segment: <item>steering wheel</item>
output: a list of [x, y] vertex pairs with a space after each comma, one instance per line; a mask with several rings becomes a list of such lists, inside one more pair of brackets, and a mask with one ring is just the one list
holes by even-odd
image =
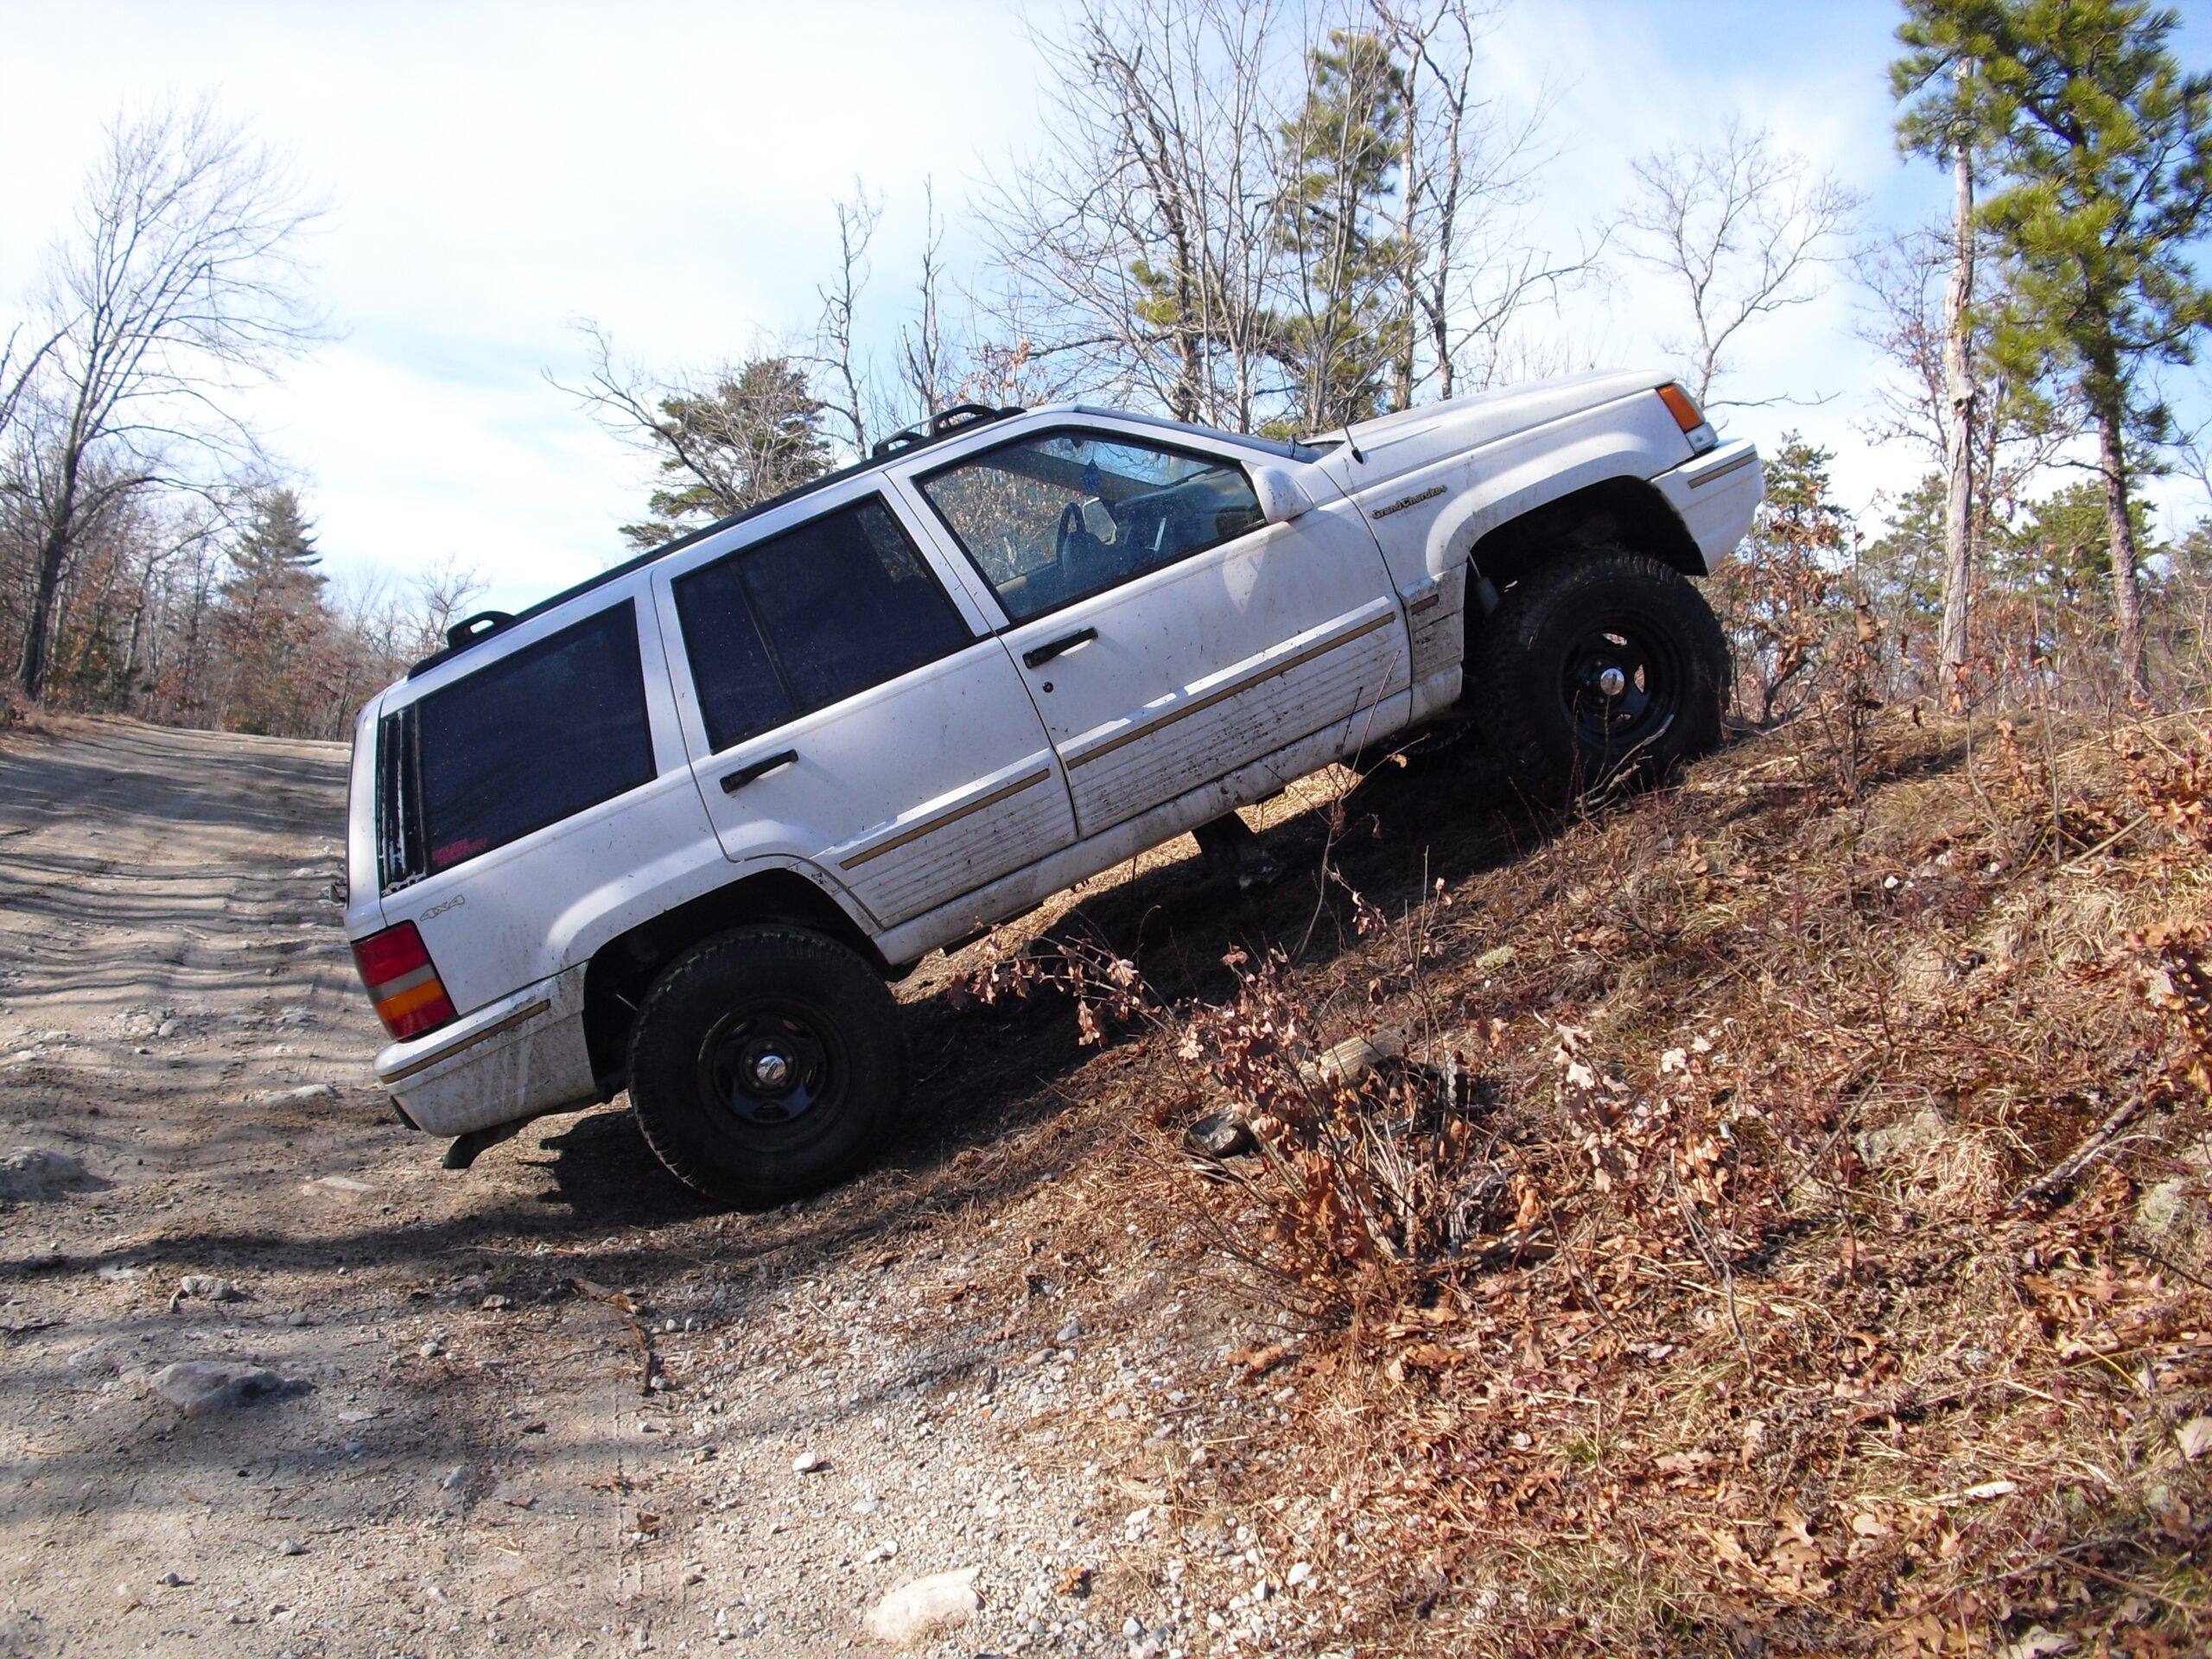
[[1055, 550], [1055, 562], [1065, 565], [1071, 545], [1078, 538], [1088, 536], [1089, 531], [1079, 504], [1071, 501], [1065, 508], [1058, 523]]

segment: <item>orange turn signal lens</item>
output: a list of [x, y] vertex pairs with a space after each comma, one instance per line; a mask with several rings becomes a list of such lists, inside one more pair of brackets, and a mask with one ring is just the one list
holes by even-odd
[[385, 1026], [393, 1039], [405, 1040], [456, 1019], [458, 1014], [437, 975], [415, 924], [408, 922], [352, 943], [357, 968]]
[[1657, 389], [1657, 394], [1684, 433], [1688, 434], [1706, 424], [1706, 420], [1694, 400], [1678, 385], [1670, 383]]

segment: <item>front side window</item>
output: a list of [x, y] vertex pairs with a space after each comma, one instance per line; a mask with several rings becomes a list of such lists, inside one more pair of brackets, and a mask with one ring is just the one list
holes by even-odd
[[627, 601], [505, 657], [384, 718], [379, 729], [379, 824], [385, 889], [448, 868], [648, 782], [656, 776], [633, 606]]
[[997, 593], [1011, 620], [1021, 621], [1244, 535], [1262, 523], [1260, 504], [1243, 470], [1236, 464], [1117, 435], [1063, 432], [1017, 441], [936, 472], [921, 481], [923, 493]]
[[676, 579], [672, 588], [710, 747], [717, 751], [950, 654], [969, 643], [970, 632], [881, 499], [871, 497]]

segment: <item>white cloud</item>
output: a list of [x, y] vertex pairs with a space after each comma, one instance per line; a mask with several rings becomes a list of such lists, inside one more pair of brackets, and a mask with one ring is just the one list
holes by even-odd
[[[0, 296], [22, 290], [110, 113], [121, 104], [214, 92], [328, 190], [334, 210], [314, 245], [317, 290], [341, 336], [257, 403], [276, 450], [304, 474], [332, 567], [414, 569], [454, 551], [493, 578], [492, 602], [517, 605], [597, 569], [622, 551], [614, 529], [641, 505], [648, 473], [540, 377], [577, 367], [572, 319], [596, 315], [625, 353], [657, 364], [702, 363], [810, 327], [835, 251], [831, 204], [859, 174], [889, 199], [872, 296], [880, 327], [904, 306], [919, 243], [923, 180], [951, 211], [989, 162], [1051, 140], [1020, 0], [610, 5], [384, 3], [372, 7], [0, 2], [14, 65], [0, 130]], [[1493, 42], [1493, 87], [1509, 106], [1548, 86], [1556, 99], [1537, 225], [1560, 248], [1595, 232], [1626, 197], [1635, 155], [1707, 135], [1729, 118], [1763, 126], [1869, 195], [1871, 218], [1902, 224], [1940, 201], [1942, 180], [1895, 156], [1885, 72], [1896, 12], [1889, 4], [1780, 5], [1722, 0], [1694, 10], [1613, 0], [1554, 0], [1510, 9]], [[1857, 507], [1917, 473], [1917, 459], [1870, 448], [1854, 425], [1878, 366], [1853, 334], [1857, 303], [1842, 281], [1820, 301], [1774, 317], [1745, 337], [1733, 393], [1803, 402], [1736, 411], [1730, 425], [1769, 444], [1790, 425], [1836, 451], [1839, 492]], [[1578, 357], [1646, 362], [1677, 323], [1672, 296], [1643, 269], [1622, 264], [1614, 283], [1570, 303], [1560, 327]], [[2204, 35], [2199, 0], [2183, 47]], [[1032, 0], [1048, 24], [1058, 0]]]

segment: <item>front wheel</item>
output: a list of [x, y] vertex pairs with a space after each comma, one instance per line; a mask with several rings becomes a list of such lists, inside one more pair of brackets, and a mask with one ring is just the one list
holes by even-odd
[[1514, 585], [1484, 626], [1473, 674], [1474, 710], [1509, 772], [1522, 789], [1540, 800], [1562, 802], [1604, 783], [1648, 784], [1718, 747], [1729, 669], [1726, 639], [1703, 595], [1676, 570], [1645, 555], [1608, 547], [1560, 556]]
[[768, 1207], [817, 1192], [851, 1173], [874, 1149], [904, 1096], [907, 1061], [896, 1002], [877, 974], [852, 950], [810, 929], [757, 924], [704, 940], [677, 959], [654, 983], [638, 1017], [631, 1044], [630, 1096], [639, 1128], [654, 1153], [673, 1173], [709, 1198], [746, 1208]]

